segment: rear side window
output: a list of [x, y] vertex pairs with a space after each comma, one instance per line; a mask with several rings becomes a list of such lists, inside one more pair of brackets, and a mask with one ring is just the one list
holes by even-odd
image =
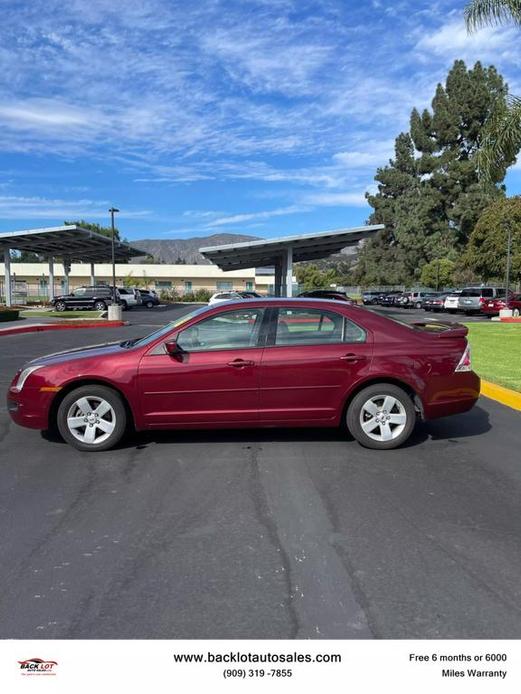
[[358, 326], [341, 315], [330, 311], [324, 311], [317, 309], [291, 309], [281, 308], [278, 312], [275, 340], [275, 345], [280, 346], [324, 344], [347, 342], [364, 342], [366, 338], [365, 331]]
[[462, 291], [461, 294], [462, 297], [478, 297], [482, 296], [482, 292], [480, 289], [474, 288], [467, 288]]
[[493, 288], [484, 288], [481, 293], [482, 296], [484, 297], [491, 298], [494, 296], [494, 292]]

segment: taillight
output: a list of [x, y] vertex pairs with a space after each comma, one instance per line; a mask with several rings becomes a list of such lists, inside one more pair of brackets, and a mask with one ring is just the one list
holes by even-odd
[[480, 305], [481, 305], [485, 304], [487, 300], [484, 297], [480, 297], [479, 300]]
[[456, 367], [455, 372], [467, 372], [472, 370], [471, 363], [471, 357], [470, 346], [471, 345], [467, 344], [465, 349], [457, 366]]

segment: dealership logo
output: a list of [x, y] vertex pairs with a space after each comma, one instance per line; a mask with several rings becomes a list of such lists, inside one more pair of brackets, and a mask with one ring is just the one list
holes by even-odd
[[57, 662], [52, 660], [44, 660], [40, 658], [32, 658], [22, 661], [18, 661], [22, 675], [55, 675], [56, 673]]

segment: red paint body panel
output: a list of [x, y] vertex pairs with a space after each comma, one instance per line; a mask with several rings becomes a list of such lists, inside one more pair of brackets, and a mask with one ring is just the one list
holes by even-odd
[[[40, 392], [40, 387], [59, 387], [63, 390], [86, 381], [95, 381], [116, 387], [128, 402], [137, 429], [169, 428], [203, 428], [257, 426], [338, 426], [349, 397], [365, 383], [388, 381], [401, 383], [414, 394], [424, 417], [428, 419], [466, 411], [474, 405], [479, 395], [480, 379], [472, 372], [454, 373], [467, 344], [464, 327], [439, 327], [442, 333], [403, 325], [365, 309], [340, 302], [309, 299], [280, 299], [248, 300], [248, 307], [272, 309], [279, 307], [326, 309], [344, 316], [365, 329], [367, 342], [272, 346], [269, 342], [250, 347], [185, 353], [179, 360], [163, 352], [163, 344], [185, 329], [210, 316], [246, 306], [243, 301], [214, 305], [145, 345], [126, 348], [117, 344], [102, 345], [43, 357], [30, 363], [41, 367], [29, 376], [20, 393], [15, 388], [17, 373], [8, 392], [8, 407], [13, 420], [20, 425], [42, 429], [48, 428], [52, 402], [60, 393]], [[230, 364], [238, 359], [249, 362], [239, 368]]]

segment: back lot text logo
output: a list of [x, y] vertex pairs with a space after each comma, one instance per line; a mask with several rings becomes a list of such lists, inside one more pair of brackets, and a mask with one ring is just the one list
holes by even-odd
[[20, 667], [20, 673], [23, 675], [55, 675], [56, 673], [57, 662], [52, 660], [44, 660], [40, 658], [32, 658], [18, 662]]

